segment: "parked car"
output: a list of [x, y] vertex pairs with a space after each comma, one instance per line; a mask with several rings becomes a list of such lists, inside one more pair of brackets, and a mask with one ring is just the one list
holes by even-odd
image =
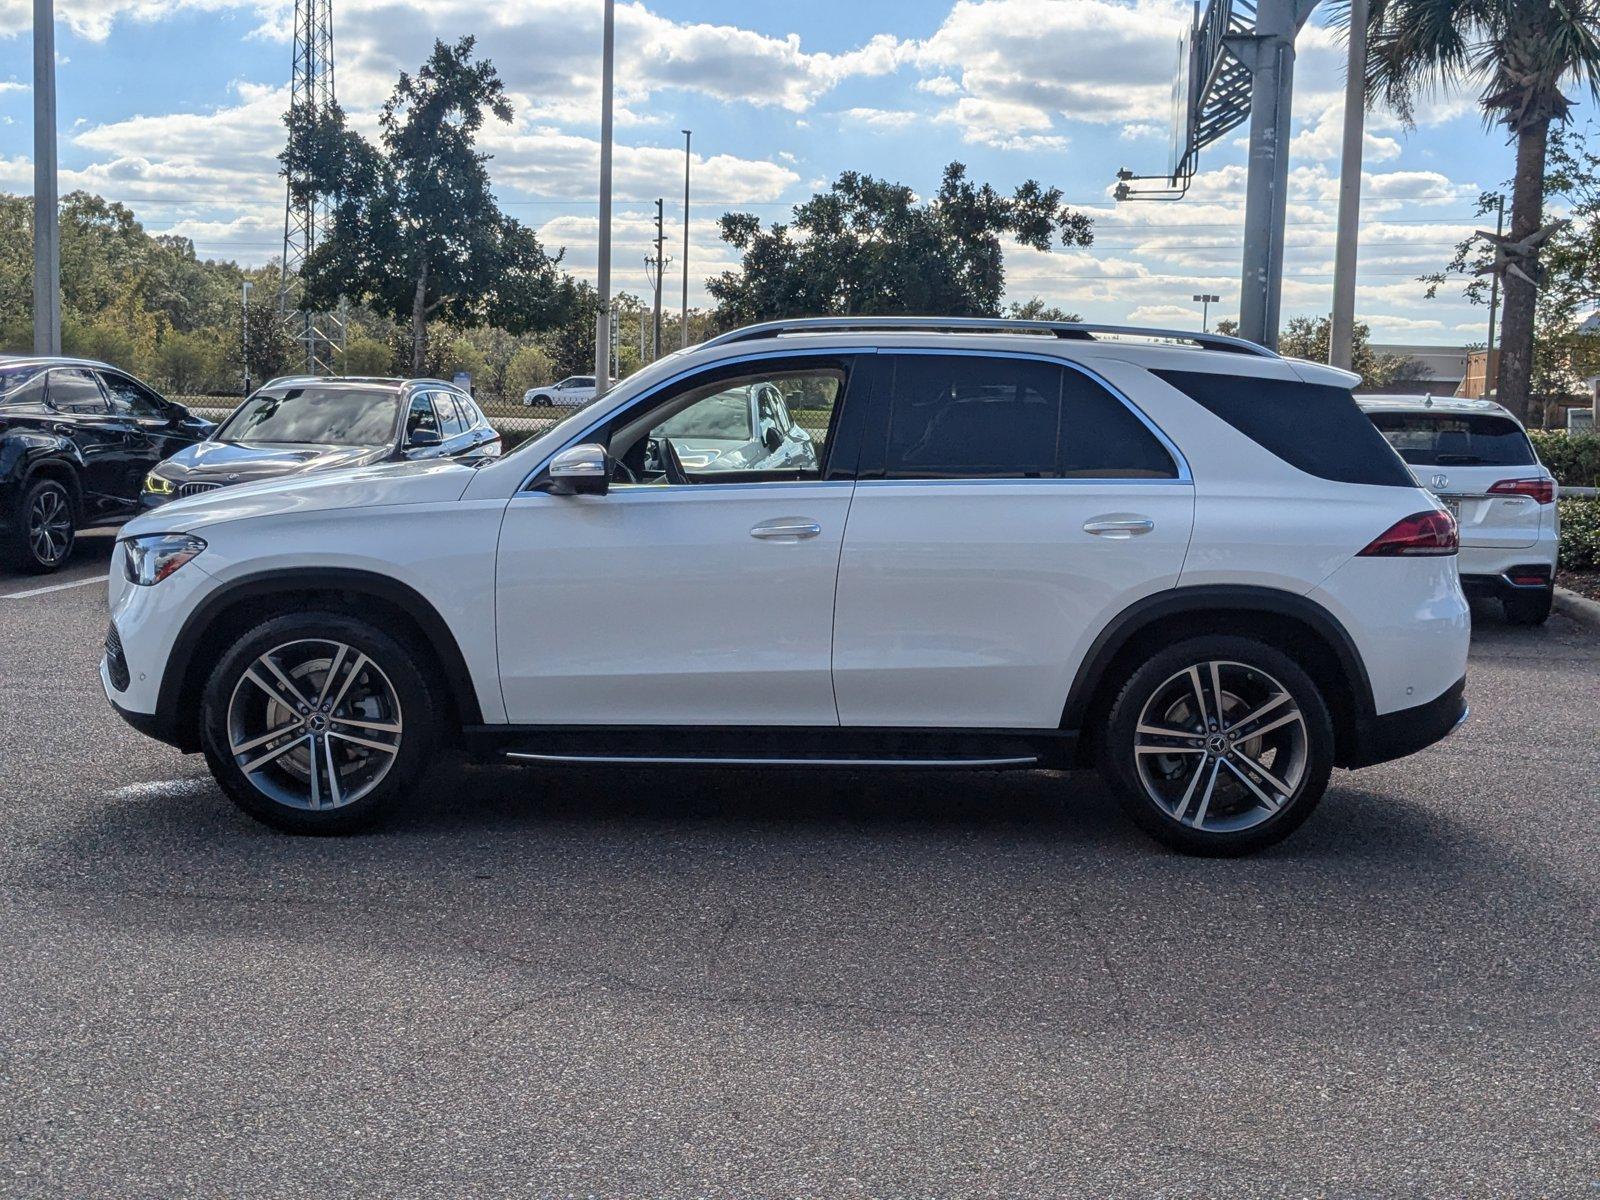
[[[1350, 398], [1355, 376], [1216, 335], [983, 319], [840, 318], [770, 323], [732, 332], [642, 370], [600, 401], [491, 463], [390, 463], [242, 487], [178, 502], [127, 527], [112, 568], [104, 690], [135, 728], [206, 758], [220, 784], [246, 811], [279, 828], [315, 834], [349, 830], [382, 815], [412, 790], [442, 741], [504, 763], [632, 763], [643, 775], [683, 764], [1011, 769], [1099, 765], [1137, 824], [1168, 844], [1194, 853], [1241, 854], [1284, 838], [1312, 812], [1335, 767], [1356, 768], [1404, 755], [1442, 738], [1462, 721], [1470, 619], [1456, 570], [1457, 528]], [[692, 466], [674, 445], [673, 422], [740, 389], [771, 386], [828, 418], [811, 463]]]
[[596, 399], [596, 376], [570, 376], [553, 384], [531, 388], [524, 392], [523, 400], [524, 406], [567, 407], [581, 407]]
[[236, 484], [404, 459], [499, 455], [502, 440], [467, 394], [439, 380], [301, 377], [272, 380], [245, 400], [204, 442], [186, 448], [147, 473], [141, 501], [146, 509]]
[[78, 528], [121, 521], [137, 513], [141, 479], [160, 460], [206, 436], [213, 426], [121, 370], [99, 362], [71, 358], [0, 356], [0, 559], [8, 568], [34, 573], [54, 572], [70, 557]]
[[815, 470], [819, 464], [812, 435], [793, 421], [780, 387], [768, 380], [723, 390], [681, 411], [650, 432], [646, 453], [646, 470], [666, 473], [670, 465], [661, 458], [669, 445], [676, 468], [703, 472], [784, 469]]
[[1540, 462], [1523, 426], [1505, 407], [1487, 400], [1406, 396], [1359, 396], [1358, 403], [1404, 460], [1419, 484], [1437, 494], [1460, 524], [1459, 565], [1465, 592], [1500, 600], [1507, 621], [1524, 625], [1542, 624], [1551, 612], [1559, 544], [1557, 485], [1553, 475]]

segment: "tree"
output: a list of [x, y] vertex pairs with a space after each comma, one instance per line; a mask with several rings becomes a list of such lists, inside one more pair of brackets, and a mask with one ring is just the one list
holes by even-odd
[[743, 213], [725, 213], [720, 222], [722, 237], [742, 253], [741, 271], [725, 273], [707, 282], [718, 303], [717, 317], [725, 325], [795, 315], [864, 314], [999, 315], [1004, 285], [1002, 234], [1039, 251], [1049, 251], [1058, 235], [1063, 245], [1087, 246], [1093, 239], [1091, 218], [1062, 205], [1060, 191], [1027, 180], [1009, 197], [969, 182], [962, 163], [948, 165], [933, 199], [921, 201], [908, 186], [846, 171], [828, 189], [795, 208], [793, 223], [763, 227], [757, 217]]
[[459, 330], [490, 323], [517, 333], [552, 325], [564, 318], [570, 295], [556, 267], [561, 255], [548, 256], [532, 230], [500, 212], [491, 194], [486, 166], [489, 156], [475, 149], [477, 135], [488, 117], [509, 123], [513, 111], [493, 64], [473, 57], [474, 38], [464, 37], [452, 46], [436, 41], [432, 54], [414, 76], [403, 73], [380, 115], [381, 149], [348, 128], [338, 107], [320, 116], [293, 110], [285, 117], [291, 136], [280, 161], [300, 192], [330, 197], [333, 209], [332, 229], [302, 266], [305, 305], [331, 309], [344, 294], [410, 326], [412, 369], [420, 374], [427, 358], [428, 321], [438, 319]]
[[[1370, 13], [1366, 87], [1369, 98], [1381, 98], [1409, 123], [1419, 96], [1442, 86], [1477, 86], [1486, 118], [1506, 126], [1516, 144], [1510, 234], [1514, 240], [1529, 237], [1541, 228], [1550, 126], [1568, 122], [1573, 103], [1560, 90], [1569, 80], [1585, 84], [1592, 95], [1600, 97], [1600, 0], [1374, 0]], [[1508, 274], [1498, 374], [1498, 400], [1520, 416], [1526, 415], [1533, 363], [1536, 292], [1532, 283]]]
[[1023, 302], [1014, 302], [1009, 305], [1005, 315], [1014, 319], [1071, 323], [1082, 322], [1081, 314], [1068, 312], [1057, 306], [1049, 305], [1040, 297], [1035, 296]]
[[[1406, 356], [1373, 353], [1369, 343], [1370, 327], [1358, 321], [1352, 328], [1352, 370], [1361, 376], [1366, 389], [1380, 389], [1401, 382], [1419, 378], [1424, 368], [1417, 360]], [[1290, 318], [1280, 335], [1278, 350], [1284, 357], [1300, 358], [1322, 363], [1328, 361], [1332, 319], [1326, 316], [1315, 318], [1303, 315]], [[1217, 322], [1217, 332], [1237, 337], [1237, 321], [1225, 318]]]

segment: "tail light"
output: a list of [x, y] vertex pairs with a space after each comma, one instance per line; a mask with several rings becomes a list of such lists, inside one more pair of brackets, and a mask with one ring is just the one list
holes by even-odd
[[1498, 481], [1487, 489], [1488, 493], [1499, 495], [1517, 495], [1531, 498], [1541, 505], [1553, 503], [1555, 496], [1555, 482], [1548, 478], [1524, 478]]
[[1458, 529], [1455, 519], [1448, 513], [1441, 510], [1431, 510], [1409, 516], [1398, 522], [1358, 553], [1363, 557], [1434, 556], [1457, 554], [1459, 547]]

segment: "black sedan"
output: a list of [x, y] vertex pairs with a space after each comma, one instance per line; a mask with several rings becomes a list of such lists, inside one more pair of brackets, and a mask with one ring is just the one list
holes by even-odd
[[215, 427], [122, 371], [103, 363], [69, 358], [0, 356], [0, 560], [13, 569], [34, 573], [56, 571], [70, 556], [78, 528], [123, 520], [138, 512], [142, 480], [157, 463], [205, 437]]
[[141, 499], [146, 508], [234, 484], [280, 478], [324, 470], [407, 459], [500, 454], [501, 440], [468, 394], [440, 380], [306, 377], [274, 380], [251, 395], [205, 441], [179, 452], [148, 474]]

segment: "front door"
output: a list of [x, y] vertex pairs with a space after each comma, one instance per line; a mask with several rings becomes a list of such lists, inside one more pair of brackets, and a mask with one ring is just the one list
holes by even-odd
[[[700, 372], [652, 392], [579, 440], [606, 444], [615, 464], [607, 495], [561, 496], [542, 491], [538, 476], [507, 507], [499, 545], [496, 623], [503, 696], [512, 723], [554, 725], [837, 725], [830, 666], [834, 595], [840, 552], [854, 484], [844, 463], [846, 439], [831, 436], [862, 385], [854, 356], [786, 354]], [[814, 428], [817, 451], [806, 461], [755, 470], [747, 447], [761, 445], [751, 405], [729, 401], [770, 385]]]
[[1193, 491], [1185, 469], [1141, 415], [1090, 376], [1059, 361], [974, 354], [885, 354], [845, 538], [836, 605], [834, 679], [842, 725], [945, 728], [1056, 728], [1077, 668], [1104, 621], [1139, 597], [1177, 583], [1193, 525]]
[[151, 441], [131, 415], [113, 412], [93, 371], [81, 368], [55, 368], [48, 372], [47, 401], [59, 418], [54, 429], [74, 442], [84, 462], [82, 480], [84, 516], [90, 519], [122, 516], [136, 508], [143, 475], [152, 463]]

